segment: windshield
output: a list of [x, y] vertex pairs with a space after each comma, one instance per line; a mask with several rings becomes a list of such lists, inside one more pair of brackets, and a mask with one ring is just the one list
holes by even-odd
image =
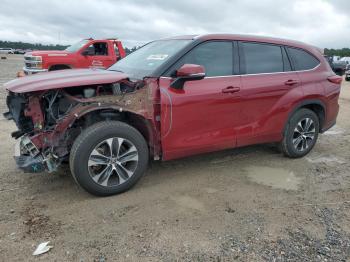
[[85, 45], [89, 40], [85, 39], [83, 40], [82, 40], [66, 48], [65, 50], [69, 52], [75, 52], [77, 51]]
[[161, 40], [152, 42], [142, 47], [119, 61], [110, 67], [108, 70], [116, 71], [120, 71], [124, 73], [128, 74], [131, 79], [142, 79], [146, 76], [151, 76], [154, 71], [156, 70], [174, 55], [180, 50], [186, 46], [191, 40], [181, 40], [178, 39], [174, 40]]

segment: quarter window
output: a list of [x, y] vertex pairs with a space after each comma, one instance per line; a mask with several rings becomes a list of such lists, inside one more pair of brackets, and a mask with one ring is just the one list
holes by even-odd
[[303, 50], [299, 49], [293, 48], [288, 47], [288, 51], [292, 59], [294, 64], [295, 70], [299, 71], [302, 70], [309, 70], [314, 68], [320, 63], [318, 59], [317, 59], [313, 56], [307, 52]]
[[173, 67], [176, 70], [172, 70], [171, 69], [172, 73], [183, 65], [186, 64], [196, 64], [204, 66], [206, 75], [210, 77], [215, 76], [225, 76], [233, 74], [233, 46], [232, 42], [218, 41], [214, 41], [212, 42], [208, 42], [201, 44], [193, 49], [178, 61]]
[[[267, 44], [253, 43], [244, 42], [240, 44], [242, 49], [241, 56], [242, 62], [243, 72], [245, 68], [245, 73], [249, 74], [270, 73], [277, 72], [289, 71], [288, 64], [284, 66], [283, 60], [282, 50], [280, 46]], [[285, 63], [289, 63], [285, 58]]]

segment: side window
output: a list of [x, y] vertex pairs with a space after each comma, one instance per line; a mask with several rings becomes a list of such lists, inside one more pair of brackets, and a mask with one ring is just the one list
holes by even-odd
[[295, 70], [299, 71], [302, 70], [307, 70], [315, 68], [319, 63], [320, 63], [318, 59], [317, 59], [313, 56], [307, 52], [303, 50], [295, 48], [288, 47], [288, 51], [292, 59], [294, 64]]
[[211, 41], [213, 42], [208, 42], [198, 45], [178, 61], [172, 68], [171, 73], [172, 73], [183, 65], [186, 64], [196, 64], [204, 66], [207, 77], [214, 76], [225, 76], [233, 74], [233, 42], [217, 41]]
[[240, 45], [242, 50], [241, 55], [242, 64], [241, 68], [245, 69], [245, 73], [248, 74], [271, 73], [276, 72], [290, 71], [290, 68], [288, 68], [288, 64], [284, 67], [284, 60], [287, 64], [287, 60], [283, 56], [282, 50], [280, 46], [267, 44], [253, 43], [244, 42]]
[[107, 56], [108, 54], [108, 52], [107, 43], [101, 42], [97, 42], [92, 44], [86, 49], [89, 50], [93, 55], [100, 56]]

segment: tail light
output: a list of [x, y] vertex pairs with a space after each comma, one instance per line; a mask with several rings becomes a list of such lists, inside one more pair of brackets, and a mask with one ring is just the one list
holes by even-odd
[[334, 76], [330, 76], [326, 79], [330, 82], [336, 84], [341, 84], [341, 83], [343, 79], [342, 77], [337, 75], [332, 75]]

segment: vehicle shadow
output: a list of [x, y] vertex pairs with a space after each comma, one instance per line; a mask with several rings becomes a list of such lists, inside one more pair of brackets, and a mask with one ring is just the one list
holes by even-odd
[[[149, 190], [148, 188], [160, 187], [164, 184], [170, 184], [169, 179], [176, 183], [176, 176], [180, 179], [184, 176], [190, 176], [196, 173], [196, 176], [205, 170], [220, 168], [232, 169], [231, 164], [239, 165], [242, 161], [245, 165], [253, 160], [258, 163], [263, 164], [268, 159], [276, 158], [277, 161], [283, 158], [275, 145], [271, 144], [263, 144], [214, 152], [173, 160], [163, 162], [161, 161], [150, 161], [149, 167], [144, 176], [140, 180], [127, 194], [132, 194], [139, 191]], [[36, 179], [37, 183], [45, 183], [45, 187], [40, 186], [36, 193], [46, 193], [64, 195], [68, 198], [74, 197], [76, 200], [90, 198], [95, 198], [87, 193], [75, 183], [70, 171], [68, 163], [64, 163], [55, 174], [42, 173], [41, 179]], [[32, 187], [36, 187], [34, 184]], [[65, 192], [59, 192], [63, 190]]]

